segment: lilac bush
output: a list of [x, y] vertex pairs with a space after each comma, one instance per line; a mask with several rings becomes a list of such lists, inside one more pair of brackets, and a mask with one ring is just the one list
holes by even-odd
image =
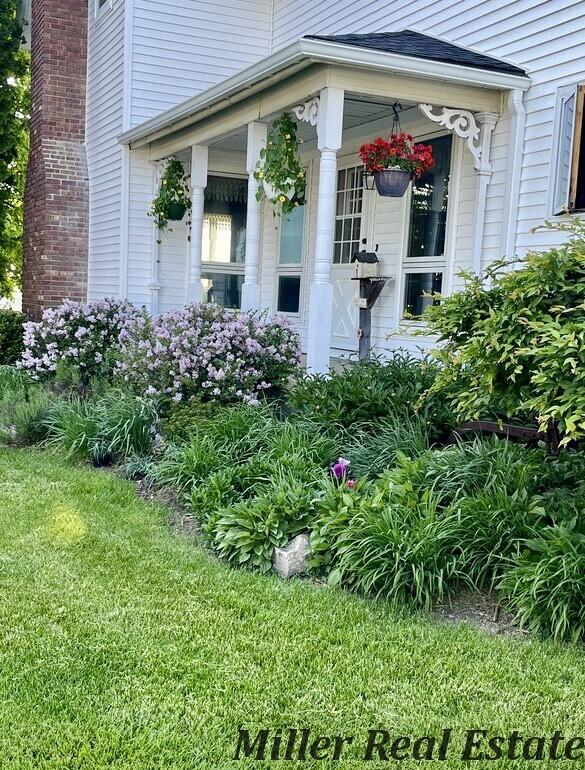
[[283, 318], [227, 310], [215, 304], [200, 304], [169, 312], [153, 318], [141, 314], [125, 325], [120, 335], [121, 351], [118, 372], [127, 384], [140, 394], [153, 399], [164, 397], [180, 402], [195, 396], [208, 400], [257, 404], [261, 394], [281, 387], [300, 362], [299, 337]]
[[43, 378], [56, 372], [59, 366], [64, 366], [78, 372], [82, 380], [86, 381], [93, 377], [107, 376], [111, 373], [112, 363], [118, 354], [120, 333], [125, 324], [144, 315], [144, 311], [136, 308], [128, 302], [112, 299], [83, 303], [66, 299], [59, 307], [44, 311], [41, 322], [29, 322], [24, 325], [24, 351], [18, 367], [28, 370], [35, 378]]

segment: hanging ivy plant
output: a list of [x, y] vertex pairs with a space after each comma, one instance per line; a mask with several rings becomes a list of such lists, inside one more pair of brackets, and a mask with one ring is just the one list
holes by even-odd
[[170, 230], [169, 221], [181, 221], [192, 206], [189, 183], [181, 161], [174, 157], [168, 161], [162, 177], [158, 195], [153, 201], [148, 214], [154, 218], [156, 225], [160, 231]]
[[266, 147], [260, 151], [260, 160], [254, 173], [255, 178], [259, 184], [257, 195], [258, 200], [268, 199], [275, 208], [275, 213], [289, 214], [297, 207], [305, 203], [306, 182], [305, 173], [300, 163], [298, 152], [297, 127], [295, 122], [289, 114], [285, 113], [275, 120], [269, 133]]

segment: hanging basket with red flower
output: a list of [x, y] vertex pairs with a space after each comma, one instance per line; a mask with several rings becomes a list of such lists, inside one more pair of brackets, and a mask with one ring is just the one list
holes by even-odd
[[382, 196], [391, 197], [402, 197], [406, 190], [411, 179], [420, 177], [423, 173], [434, 166], [434, 160], [431, 146], [415, 143], [412, 135], [405, 132], [391, 134], [389, 140], [379, 136], [371, 142], [363, 144], [360, 148], [359, 155], [365, 167], [366, 174], [373, 176], [378, 193]]

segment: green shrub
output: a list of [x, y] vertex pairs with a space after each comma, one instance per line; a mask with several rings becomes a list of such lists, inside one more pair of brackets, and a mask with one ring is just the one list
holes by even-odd
[[563, 525], [547, 527], [536, 537], [526, 542], [526, 550], [514, 560], [512, 567], [507, 571], [500, 583], [499, 587], [507, 602], [507, 606], [516, 616], [521, 625], [541, 634], [548, 635], [560, 640], [572, 640], [585, 639], [585, 532], [582, 518], [580, 523], [574, 520]]
[[460, 568], [475, 586], [492, 588], [495, 582], [500, 578], [510, 559], [518, 555], [521, 551], [526, 539], [534, 535], [538, 527], [542, 525], [545, 512], [542, 499], [537, 496], [531, 496], [522, 487], [513, 492], [497, 487], [489, 486], [470, 497], [465, 497], [458, 503], [459, 529], [458, 560]]
[[359, 423], [370, 424], [389, 415], [420, 414], [428, 423], [433, 434], [442, 435], [450, 423], [450, 414], [444, 407], [444, 399], [425, 395], [433, 384], [437, 375], [436, 366], [426, 361], [421, 361], [406, 354], [396, 354], [389, 361], [374, 360], [352, 364], [348, 363], [339, 371], [333, 371], [327, 376], [305, 374], [298, 378], [291, 391], [290, 400], [293, 406], [310, 414], [323, 425], [337, 424], [347, 428]]
[[536, 450], [528, 450], [524, 447], [495, 437], [477, 438], [470, 442], [463, 442], [441, 449], [430, 450], [414, 459], [400, 457], [394, 470], [387, 472], [390, 478], [399, 484], [408, 484], [415, 488], [431, 489], [444, 506], [457, 499], [474, 496], [489, 488], [512, 494], [518, 489], [526, 489], [530, 494], [536, 490], [542, 466], [542, 454]]
[[[585, 437], [585, 223], [575, 219], [572, 224], [558, 227], [571, 232], [569, 241], [542, 254], [530, 254], [522, 269], [502, 272], [502, 264], [492, 266], [483, 278], [467, 275], [465, 291], [454, 294], [428, 310], [426, 316], [429, 332], [439, 335], [443, 344], [437, 353], [444, 364], [433, 389], [450, 394], [452, 406], [460, 419], [473, 419], [495, 410], [501, 410], [510, 418], [533, 414], [543, 428], [558, 428], [563, 437], [561, 443]], [[491, 286], [486, 289], [483, 282], [489, 278]]]
[[45, 420], [47, 431], [47, 445], [64, 450], [68, 455], [88, 458], [98, 465], [125, 458], [132, 455], [147, 455], [151, 448], [156, 422], [156, 414], [152, 407], [144, 400], [122, 391], [115, 390], [98, 399], [72, 398], [58, 402], [48, 413]]
[[315, 502], [315, 515], [311, 531], [311, 568], [318, 573], [328, 573], [338, 561], [338, 548], [341, 536], [354, 516], [368, 487], [369, 482], [363, 479], [358, 480], [354, 486], [350, 487], [330, 477], [323, 482], [321, 493]]
[[235, 504], [221, 512], [214, 524], [212, 535], [214, 547], [220, 557], [238, 565], [243, 565], [264, 572], [270, 570], [274, 546], [282, 547], [293, 537], [307, 529], [311, 520], [314, 504], [314, 492], [301, 484], [294, 486], [286, 484], [273, 486], [268, 494], [251, 500], [245, 500]]
[[441, 508], [439, 498], [429, 490], [419, 492], [391, 483], [379, 483], [375, 492], [362, 502], [338, 539], [338, 573], [333, 572], [331, 577], [337, 575], [342, 583], [363, 593], [384, 597], [395, 603], [410, 603], [417, 607], [429, 609], [434, 600], [439, 600], [449, 593], [464, 576], [459, 573], [458, 562], [454, 551], [458, 540], [459, 524], [456, 514], [450, 509]]
[[50, 410], [45, 419], [45, 424], [47, 428], [47, 445], [53, 448], [63, 450], [67, 455], [82, 458], [93, 457], [104, 416], [104, 412], [96, 402], [79, 398], [74, 398], [59, 402]]
[[23, 325], [26, 319], [23, 313], [17, 311], [5, 309], [0, 309], [0, 366], [11, 365], [18, 361], [24, 348], [23, 335]]
[[352, 474], [358, 476], [366, 476], [374, 478], [385, 470], [394, 466], [400, 453], [410, 458], [415, 458], [426, 451], [429, 445], [429, 433], [426, 422], [420, 415], [411, 415], [391, 415], [381, 419], [372, 431], [357, 430], [353, 432], [347, 446], [342, 449], [342, 455], [350, 459]]
[[48, 432], [47, 419], [55, 405], [55, 397], [41, 386], [30, 387], [25, 396], [22, 392], [11, 392], [5, 393], [0, 404], [0, 426], [4, 443], [14, 444], [20, 446], [32, 446], [40, 444], [47, 438]]
[[172, 443], [178, 443], [188, 440], [202, 422], [223, 412], [225, 408], [213, 401], [204, 402], [193, 398], [190, 402], [173, 405], [169, 413], [161, 422], [161, 429], [164, 436]]

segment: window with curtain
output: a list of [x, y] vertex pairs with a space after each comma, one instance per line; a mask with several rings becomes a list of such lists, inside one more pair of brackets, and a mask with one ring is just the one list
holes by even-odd
[[246, 239], [247, 180], [238, 178], [214, 176], [209, 176], [205, 194], [203, 224], [202, 259], [202, 280], [204, 301], [212, 301], [229, 308], [239, 308], [241, 304], [241, 287], [243, 283]]
[[433, 302], [431, 294], [440, 292], [443, 284], [443, 274], [446, 263], [445, 248], [452, 152], [452, 136], [448, 135], [425, 141], [432, 147], [435, 165], [412, 183], [411, 199], [409, 217], [409, 233], [407, 251], [403, 266], [404, 282], [403, 311], [405, 318], [419, 318], [427, 306]]

